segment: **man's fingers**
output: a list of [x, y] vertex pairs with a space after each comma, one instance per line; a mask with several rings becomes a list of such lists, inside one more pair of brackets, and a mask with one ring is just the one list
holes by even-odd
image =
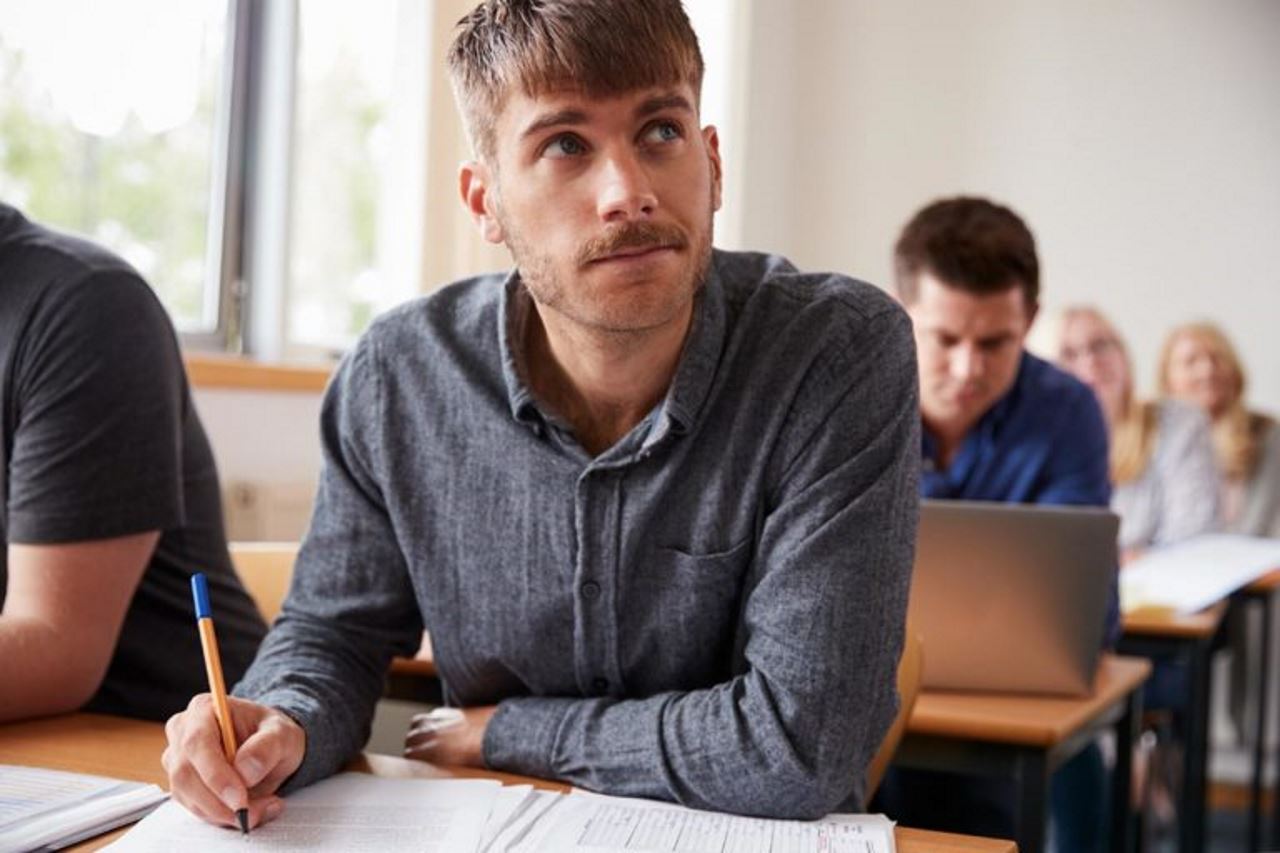
[[201, 819], [213, 823], [224, 824], [233, 819], [233, 813], [205, 784], [189, 763], [175, 759], [173, 750], [169, 747], [162, 756], [162, 762], [169, 777], [172, 798]]
[[162, 757], [162, 763], [169, 777], [171, 792], [175, 800], [207, 821], [221, 824], [234, 823], [234, 810], [248, 806], [248, 790], [240, 776], [227, 760], [223, 748], [221, 733], [209, 696], [203, 694], [192, 699], [186, 711], [169, 719], [166, 724], [168, 745]]
[[305, 751], [305, 738], [300, 727], [286, 715], [273, 713], [262, 720], [260, 727], [243, 742], [237, 753], [235, 767], [255, 798], [274, 793], [279, 786], [298, 769]]
[[162, 757], [174, 800], [207, 822], [236, 826], [235, 811], [247, 808], [251, 827], [269, 821], [282, 812], [283, 802], [275, 794], [280, 785], [298, 769], [305, 753], [306, 735], [300, 725], [282, 712], [244, 700], [231, 699], [231, 711], [240, 744], [233, 763], [226, 759], [219, 725], [208, 694], [193, 699], [186, 711], [166, 722], [167, 747]]
[[220, 734], [215, 730], [211, 732], [205, 730], [188, 733], [186, 739], [179, 745], [185, 755], [187, 765], [191, 767], [203, 783], [231, 811], [248, 806], [248, 789], [240, 776], [227, 760], [223, 750]]
[[430, 762], [435, 761], [436, 756], [435, 752], [439, 744], [438, 740], [432, 739], [432, 740], [414, 743], [406, 742], [403, 752], [403, 757]]
[[248, 807], [248, 819], [249, 826], [255, 828], [277, 818], [282, 812], [284, 808], [283, 800], [279, 797], [273, 795], [255, 799], [251, 801]]

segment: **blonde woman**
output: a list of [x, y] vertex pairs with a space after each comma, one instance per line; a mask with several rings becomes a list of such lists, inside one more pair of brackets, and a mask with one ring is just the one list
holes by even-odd
[[1208, 420], [1199, 408], [1179, 401], [1143, 402], [1134, 395], [1131, 362], [1122, 339], [1104, 315], [1095, 308], [1082, 306], [1067, 309], [1062, 316], [1057, 353], [1059, 365], [1091, 387], [1098, 399], [1107, 423], [1111, 441], [1110, 466], [1113, 484], [1112, 507], [1121, 518], [1120, 545], [1125, 562], [1148, 547], [1165, 545], [1219, 528], [1219, 475], [1215, 462]]
[[1169, 336], [1162, 351], [1159, 372], [1160, 390], [1164, 396], [1197, 405], [1211, 419], [1213, 443], [1220, 472], [1224, 524], [1231, 532], [1280, 538], [1280, 428], [1272, 417], [1248, 410], [1243, 402], [1246, 383], [1243, 368], [1233, 346], [1220, 329], [1209, 323], [1195, 323], [1176, 328]]

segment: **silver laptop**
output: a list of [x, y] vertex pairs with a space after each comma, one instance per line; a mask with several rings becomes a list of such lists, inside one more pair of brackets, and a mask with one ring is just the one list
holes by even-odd
[[910, 602], [913, 629], [923, 637], [923, 684], [925, 688], [1073, 695], [1090, 693], [1103, 636], [1109, 596], [1117, 565], [1118, 516], [1105, 509], [923, 500]]

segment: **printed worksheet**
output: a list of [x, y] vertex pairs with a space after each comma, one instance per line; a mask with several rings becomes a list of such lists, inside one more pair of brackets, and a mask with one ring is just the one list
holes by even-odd
[[1183, 614], [1192, 613], [1215, 603], [1273, 569], [1280, 568], [1280, 540], [1225, 534], [1205, 534], [1165, 547], [1151, 549], [1122, 569], [1118, 578], [1122, 611], [1127, 613], [1143, 607], [1168, 608]]
[[894, 851], [893, 824], [882, 815], [834, 815], [819, 821], [770, 820], [699, 811], [665, 803], [574, 793], [549, 810], [523, 841], [509, 848], [510, 853], [629, 853], [633, 851], [669, 851], [683, 853], [889, 853]]
[[171, 801], [146, 818], [109, 849], [123, 853], [182, 850], [217, 851], [349, 851], [355, 853], [470, 853], [479, 849], [481, 838], [501, 785], [490, 780], [435, 780], [378, 778], [367, 774], [343, 773], [287, 797], [284, 813], [272, 822], [254, 829], [246, 838], [236, 829], [211, 826]]

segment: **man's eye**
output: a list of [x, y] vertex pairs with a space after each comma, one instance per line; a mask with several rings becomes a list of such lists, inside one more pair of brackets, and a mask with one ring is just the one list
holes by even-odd
[[646, 142], [659, 144], [672, 142], [680, 139], [682, 136], [680, 127], [673, 122], [667, 121], [653, 123], [646, 131], [644, 137]]
[[571, 134], [563, 134], [556, 137], [544, 148], [543, 155], [552, 158], [559, 158], [577, 156], [585, 152], [585, 146], [579, 138]]

